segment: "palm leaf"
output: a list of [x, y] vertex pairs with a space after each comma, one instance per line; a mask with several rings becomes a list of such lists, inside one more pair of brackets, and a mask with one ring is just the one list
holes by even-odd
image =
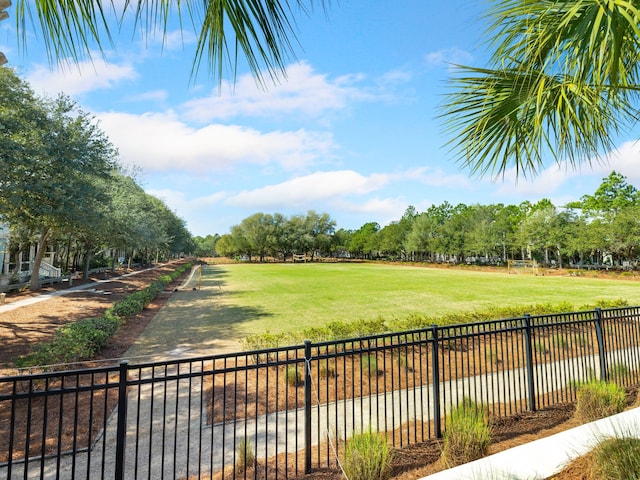
[[633, 0], [495, 0], [489, 11], [491, 23], [489, 30], [490, 45], [495, 50], [487, 69], [460, 67], [460, 75], [451, 79], [451, 91], [447, 94], [444, 106], [445, 128], [454, 138], [449, 144], [459, 160], [475, 174], [503, 175], [510, 168], [523, 175], [534, 174], [545, 164], [545, 157], [552, 157], [557, 161], [566, 160], [575, 167], [612, 147], [612, 136], [637, 121], [637, 97], [640, 87], [640, 13]]
[[173, 1], [169, 0], [126, 0], [124, 4], [111, 0], [17, 0], [14, 15], [21, 48], [26, 45], [27, 19], [41, 31], [51, 63], [55, 63], [67, 58], [76, 63], [85, 58], [91, 58], [92, 51], [96, 49], [104, 54], [106, 47], [113, 47], [114, 31], [130, 13], [134, 15], [136, 24], [144, 25], [142, 36], [159, 30], [166, 36], [168, 26], [177, 18], [184, 29], [188, 23], [193, 27], [198, 39], [194, 57], [192, 73], [196, 73], [205, 61], [211, 74], [221, 81], [227, 65], [234, 75], [242, 55], [258, 80], [263, 80], [263, 68], [273, 80], [285, 74], [286, 65], [295, 55], [296, 34], [293, 21], [296, 15], [306, 13], [315, 3], [328, 4], [330, 0], [190, 0]]
[[499, 176], [514, 168], [518, 175], [535, 175], [544, 164], [546, 155], [553, 156], [558, 162], [564, 155], [573, 166], [582, 161], [588, 161], [593, 152], [611, 147], [610, 133], [617, 130], [617, 115], [622, 105], [612, 105], [599, 89], [573, 83], [565, 77], [547, 75], [537, 69], [525, 73], [520, 69], [489, 70], [460, 67], [461, 76], [452, 79], [452, 89], [443, 108], [446, 130], [453, 138], [448, 144], [464, 167], [469, 168], [473, 174]]

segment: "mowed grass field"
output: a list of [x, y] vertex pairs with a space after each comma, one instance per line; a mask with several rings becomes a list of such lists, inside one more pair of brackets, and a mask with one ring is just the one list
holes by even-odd
[[631, 305], [640, 305], [640, 283], [633, 281], [600, 279], [577, 277], [516, 275], [464, 270], [430, 268], [377, 264], [308, 264], [231, 264], [206, 266], [203, 271], [200, 307], [208, 310], [206, 315], [209, 326], [225, 337], [239, 339], [252, 334], [293, 332], [335, 321], [351, 321], [361, 319], [405, 319], [414, 314], [435, 317], [454, 312], [479, 311], [510, 305], [558, 304], [566, 301], [578, 308], [602, 300], [624, 299]]

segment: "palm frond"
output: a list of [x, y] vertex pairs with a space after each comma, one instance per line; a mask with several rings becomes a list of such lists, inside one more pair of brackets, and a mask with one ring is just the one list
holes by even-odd
[[502, 176], [512, 167], [521, 176], [535, 175], [545, 162], [545, 155], [554, 156], [555, 160], [565, 159], [574, 165], [589, 160], [593, 153], [611, 146], [610, 133], [617, 129], [617, 110], [598, 89], [576, 84], [564, 77], [547, 75], [539, 70], [506, 69], [498, 70], [459, 67], [461, 75], [451, 80], [452, 92], [447, 95], [443, 110], [446, 133], [452, 137], [448, 144], [458, 160], [475, 175]]
[[177, 19], [181, 27], [192, 26], [198, 39], [191, 73], [196, 73], [205, 62], [210, 73], [221, 81], [227, 66], [235, 76], [240, 58], [244, 57], [253, 74], [262, 82], [264, 70], [273, 80], [284, 75], [287, 62], [295, 58], [296, 36], [294, 18], [300, 14], [304, 14], [317, 3], [327, 6], [331, 0], [180, 0], [127, 0], [123, 3], [112, 0], [16, 0], [14, 15], [21, 49], [26, 45], [27, 20], [41, 31], [52, 64], [67, 58], [74, 62], [91, 57], [92, 51], [97, 50], [104, 53], [106, 47], [114, 47], [115, 32], [131, 13], [144, 36], [160, 30], [166, 37], [168, 27]]
[[489, 10], [491, 23], [489, 30], [490, 45], [494, 52], [487, 69], [460, 67], [461, 76], [451, 79], [451, 92], [447, 94], [444, 107], [445, 127], [454, 139], [449, 144], [463, 164], [475, 174], [503, 175], [512, 166], [518, 174], [534, 174], [544, 164], [545, 156], [552, 157], [557, 161], [564, 160], [575, 166], [612, 147], [611, 137], [637, 120], [637, 102], [640, 89], [640, 11], [635, 0], [494, 0]]

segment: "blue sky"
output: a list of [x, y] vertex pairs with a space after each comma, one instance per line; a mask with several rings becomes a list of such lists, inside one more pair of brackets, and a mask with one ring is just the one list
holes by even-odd
[[192, 234], [228, 233], [230, 227], [255, 212], [297, 214], [312, 210], [329, 213], [341, 228], [355, 229], [372, 220], [383, 226], [400, 218], [409, 204], [424, 212], [432, 203], [517, 203], [549, 198], [558, 206], [592, 193], [613, 168], [626, 175], [631, 183], [640, 187], [640, 149], [631, 133], [617, 140], [618, 149], [608, 158], [576, 171], [556, 165], [551, 159], [537, 178], [527, 181], [508, 172], [503, 181], [473, 178], [448, 153], [439, 112], [451, 63], [484, 66], [487, 54], [483, 41], [485, 2], [456, 0], [446, 2], [423, 0], [334, 1], [325, 13], [321, 8], [297, 18], [299, 48], [288, 69], [287, 78], [262, 90], [241, 63], [235, 83], [226, 78], [220, 88], [204, 67], [196, 77], [190, 75], [196, 36], [192, 32], [169, 29], [164, 45], [160, 34], [145, 39], [124, 30], [107, 53], [108, 65], [98, 56], [77, 66], [51, 67], [35, 29], [27, 33], [27, 50], [19, 50], [11, 20], [0, 23], [0, 51], [38, 93], [53, 96], [62, 91], [93, 113], [120, 153], [120, 163], [136, 168], [139, 183], [183, 218]]

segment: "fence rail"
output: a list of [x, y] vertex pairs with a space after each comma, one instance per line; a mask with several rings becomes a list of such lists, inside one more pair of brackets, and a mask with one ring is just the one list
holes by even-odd
[[373, 336], [190, 359], [130, 365], [126, 362], [114, 366], [59, 372], [49, 372], [0, 378], [0, 435], [8, 441], [0, 443], [0, 478], [122, 479], [259, 478], [297, 478], [316, 468], [334, 468], [344, 451], [344, 443], [356, 432], [372, 429], [386, 434], [391, 445], [399, 447], [440, 437], [446, 426], [446, 414], [466, 397], [482, 403], [498, 418], [575, 400], [578, 383], [591, 379], [612, 379], [623, 385], [637, 384], [640, 367], [640, 306], [515, 318], [447, 326]]

